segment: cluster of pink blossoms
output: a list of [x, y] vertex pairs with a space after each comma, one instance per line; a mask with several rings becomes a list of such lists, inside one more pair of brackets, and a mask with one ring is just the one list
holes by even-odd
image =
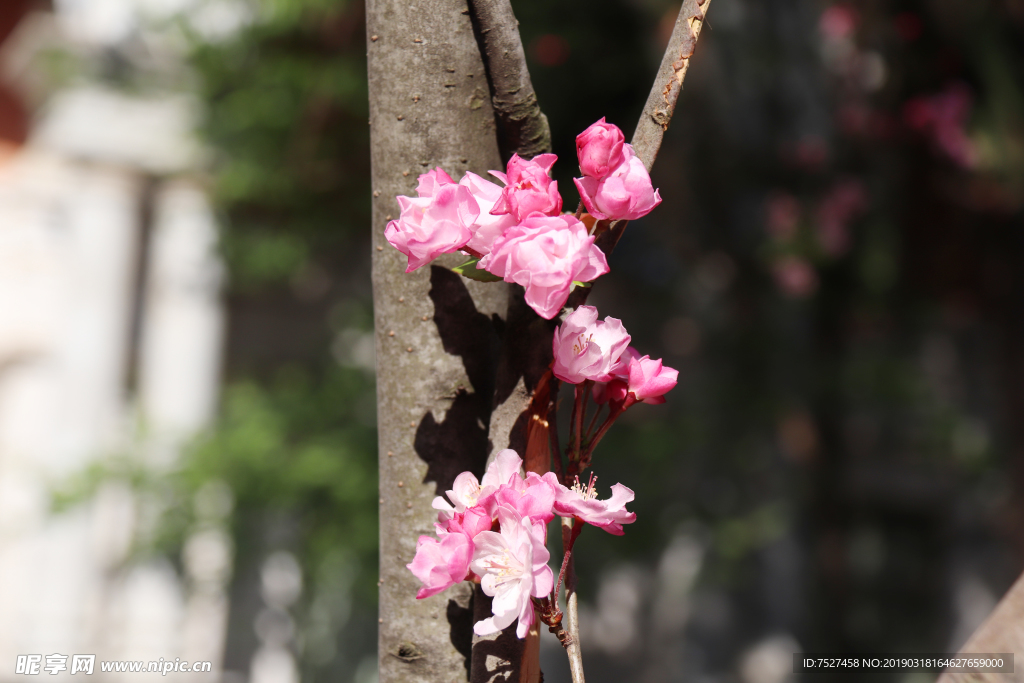
[[[478, 581], [492, 601], [492, 616], [474, 624], [477, 635], [495, 634], [518, 620], [517, 635], [523, 639], [538, 616], [566, 646], [571, 639], [560, 626], [556, 586], [546, 546], [548, 524], [556, 515], [573, 520], [563, 570], [584, 522], [619, 536], [636, 515], [624, 507], [635, 498], [632, 490], [620, 484], [613, 485], [609, 499], [597, 500], [594, 477], [583, 487], [577, 475], [589, 467], [593, 450], [617, 417], [635, 403], [664, 403], [664, 394], [676, 385], [678, 372], [634, 350], [622, 322], [610, 317], [600, 321], [595, 307], [582, 305], [568, 315], [553, 335], [552, 375], [576, 386], [566, 470], [562, 475], [561, 454], [553, 453], [559, 474], [521, 473], [522, 460], [512, 449], [499, 452], [480, 482], [472, 472], [460, 473], [445, 497], [436, 497], [432, 506], [439, 511], [435, 536], [420, 536], [409, 569], [423, 584], [416, 598], [430, 597], [464, 580]], [[588, 226], [575, 215], [562, 213], [563, 201], [550, 174], [556, 155], [544, 154], [528, 161], [513, 155], [505, 173], [491, 171], [503, 187], [468, 172], [458, 183], [439, 168], [420, 176], [416, 198], [398, 197], [402, 216], [387, 225], [385, 238], [408, 257], [407, 273], [443, 254], [461, 250], [475, 259], [458, 270], [471, 277], [467, 267], [524, 287], [526, 302], [542, 317], [552, 319], [562, 310], [574, 285], [592, 281], [610, 269]], [[576, 138], [581, 177], [574, 180], [588, 213], [597, 221], [632, 220], [647, 214], [662, 201], [644, 166], [619, 129], [601, 119]], [[596, 404], [588, 427], [583, 427], [591, 396]], [[552, 436], [557, 442], [557, 423]]]
[[571, 517], [618, 535], [623, 535], [622, 525], [635, 521], [635, 514], [627, 511], [624, 506], [634, 499], [633, 491], [620, 484], [612, 486], [609, 500], [597, 500], [593, 484], [569, 488], [560, 484], [553, 472], [541, 475], [532, 472], [522, 475], [522, 460], [512, 449], [498, 453], [480, 482], [470, 471], [459, 474], [446, 498], [436, 497], [432, 506], [440, 511], [435, 528], [437, 537], [420, 536], [415, 557], [406, 567], [424, 584], [416, 596], [422, 600], [464, 580], [478, 580], [484, 592], [492, 598], [492, 616], [475, 624], [474, 631], [479, 635], [487, 635], [504, 629], [518, 619], [517, 636], [524, 639], [535, 618], [533, 598], [547, 598], [554, 588], [554, 575], [548, 564], [550, 555], [546, 547], [547, 525], [555, 516]]
[[[440, 167], [420, 176], [416, 198], [399, 196], [400, 217], [388, 223], [384, 237], [408, 258], [408, 273], [444, 254], [460, 250], [479, 260], [476, 267], [508, 282], [525, 287], [525, 300], [539, 315], [551, 320], [566, 302], [574, 282], [589, 282], [609, 271], [605, 256], [584, 223], [572, 214], [562, 214], [563, 202], [550, 172], [557, 156], [545, 153], [527, 161], [514, 154], [505, 172], [489, 172], [504, 183], [503, 187], [469, 172], [457, 183]], [[582, 177], [574, 180], [589, 214], [601, 220], [634, 220], [647, 214], [662, 201], [644, 166], [624, 137], [621, 130], [602, 119], [577, 136], [577, 149]]]
[[[634, 497], [633, 491], [619, 483], [611, 487], [611, 498], [597, 501], [593, 477], [588, 485], [563, 486], [554, 473], [521, 475], [522, 459], [511, 449], [498, 453], [480, 482], [470, 471], [459, 474], [446, 498], [436, 497], [432, 506], [440, 511], [435, 528], [437, 537], [420, 536], [414, 560], [407, 567], [424, 584], [416, 598], [432, 596], [463, 580], [478, 580], [486, 595], [493, 596], [491, 617], [475, 624], [474, 631], [481, 636], [500, 631], [518, 619], [517, 635], [524, 638], [535, 618], [533, 599], [555, 598], [553, 576], [546, 547], [547, 524], [557, 515], [593, 525], [616, 535], [623, 535], [623, 525], [635, 521], [635, 515], [624, 508]], [[611, 317], [599, 322], [596, 308], [582, 305], [565, 319], [554, 335], [552, 373], [561, 380], [573, 384], [592, 383], [595, 402], [610, 405], [609, 417], [599, 431], [585, 438], [589, 452], [618, 415], [635, 402], [662, 403], [664, 394], [676, 385], [678, 372], [640, 354], [629, 345], [631, 339], [620, 321]]]
[[665, 403], [664, 395], [677, 384], [678, 371], [664, 366], [661, 359], [653, 360], [648, 356], [641, 356], [630, 344], [631, 338], [619, 320], [611, 317], [599, 322], [597, 309], [591, 306], [580, 306], [568, 316], [554, 333], [552, 373], [561, 380], [573, 384], [593, 382], [593, 398], [599, 404], [610, 403], [620, 411], [637, 402], [656, 404]]

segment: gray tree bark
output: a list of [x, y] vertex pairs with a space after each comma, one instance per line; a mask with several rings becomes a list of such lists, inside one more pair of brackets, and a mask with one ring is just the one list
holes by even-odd
[[514, 152], [527, 159], [551, 151], [551, 139], [548, 121], [542, 112], [535, 93], [527, 66], [517, 22], [509, 0], [470, 0], [471, 13], [490, 81], [493, 104], [498, 125], [498, 139], [504, 161], [508, 161]]
[[380, 600], [379, 649], [380, 681], [448, 682], [467, 680], [473, 623], [470, 586], [464, 583], [436, 596], [417, 602], [418, 582], [404, 566], [413, 558], [418, 536], [432, 533], [436, 514], [430, 500], [450, 487], [455, 475], [467, 469], [481, 474], [489, 449], [488, 434], [500, 335], [500, 318], [507, 310], [507, 287], [466, 281], [445, 268], [457, 264], [460, 255], [453, 255], [406, 275], [406, 258], [387, 244], [382, 233], [388, 220], [399, 215], [395, 195], [414, 195], [418, 175], [438, 165], [457, 178], [469, 169], [480, 174], [500, 166], [490, 91], [465, 0], [367, 0], [367, 25], [373, 193], [373, 274], [377, 367], [380, 479]]
[[661, 63], [631, 142], [638, 156], [650, 172], [660, 148], [664, 134], [668, 130], [699, 36], [710, 0], [684, 0]]

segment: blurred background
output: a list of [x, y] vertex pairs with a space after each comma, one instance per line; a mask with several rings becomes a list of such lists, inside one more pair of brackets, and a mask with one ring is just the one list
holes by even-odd
[[[630, 226], [591, 298], [603, 314], [621, 317], [639, 347], [680, 370], [680, 383], [663, 406], [632, 409], [597, 451], [598, 474], [636, 489], [637, 521], [622, 539], [589, 532], [579, 542], [582, 638], [592, 681], [776, 683], [792, 680], [792, 652], [953, 652], [979, 626], [1024, 565], [1024, 1], [934, 0], [715, 0], [654, 176], [665, 203]], [[363, 7], [357, 0], [4, 0], [0, 12], [0, 658], [0, 680], [12, 680], [16, 654], [97, 653], [99, 658], [211, 660], [225, 683], [376, 681], [376, 449], [369, 259], [369, 174]], [[554, 168], [568, 206], [574, 203], [575, 135], [602, 115], [631, 132], [680, 5], [663, 0], [514, 0], [533, 77], [562, 161]], [[568, 681], [564, 655], [553, 638], [544, 638], [545, 680]], [[926, 683], [931, 674], [875, 674], [870, 680]]]

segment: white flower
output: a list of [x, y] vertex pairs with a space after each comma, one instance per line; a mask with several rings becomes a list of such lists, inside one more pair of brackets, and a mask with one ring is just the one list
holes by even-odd
[[545, 546], [545, 526], [522, 517], [516, 511], [501, 505], [497, 512], [501, 532], [483, 531], [475, 539], [476, 546], [470, 567], [481, 579], [481, 586], [485, 594], [492, 596], [492, 617], [476, 623], [473, 629], [477, 635], [488, 635], [502, 630], [518, 618], [517, 634], [520, 639], [525, 637], [534, 619], [534, 612], [531, 597], [545, 597], [553, 590], [553, 572], [547, 564], [550, 555]]

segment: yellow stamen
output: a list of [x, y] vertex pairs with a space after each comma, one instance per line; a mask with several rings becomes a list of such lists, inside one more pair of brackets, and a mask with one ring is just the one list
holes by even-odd
[[596, 485], [597, 478], [592, 472], [587, 485], [583, 487], [577, 475], [572, 490], [585, 501], [597, 498]]

